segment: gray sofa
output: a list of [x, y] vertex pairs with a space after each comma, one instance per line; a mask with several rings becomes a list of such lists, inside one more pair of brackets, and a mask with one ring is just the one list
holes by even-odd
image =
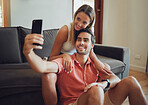
[[[44, 105], [44, 102], [42, 97], [41, 84], [41, 74], [33, 71], [28, 64], [26, 59], [22, 52], [24, 43], [24, 40], [25, 36], [31, 32], [31, 30], [23, 27], [17, 26], [19, 27], [0, 27], [0, 79], [0, 105]], [[129, 48], [121, 47], [105, 46], [97, 44], [96, 44], [94, 48], [94, 50], [100, 60], [107, 63], [111, 66], [111, 70], [118, 76], [122, 79], [123, 78], [128, 76], [129, 68]], [[57, 33], [59, 29], [51, 29], [49, 30], [44, 30], [43, 33], [45, 41], [44, 42], [43, 49], [41, 50], [35, 50], [35, 53], [41, 57], [41, 58], [48, 57], [49, 57], [51, 50], [53, 44]], [[60, 105], [60, 101], [58, 101], [58, 105]]]

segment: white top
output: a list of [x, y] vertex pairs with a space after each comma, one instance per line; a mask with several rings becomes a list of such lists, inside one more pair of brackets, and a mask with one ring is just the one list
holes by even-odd
[[61, 50], [62, 53], [67, 53], [71, 55], [76, 52], [75, 46], [69, 41], [70, 39], [70, 35], [71, 25], [70, 24], [65, 26], [69, 27], [68, 28], [68, 37], [67, 41], [63, 43], [63, 46]]

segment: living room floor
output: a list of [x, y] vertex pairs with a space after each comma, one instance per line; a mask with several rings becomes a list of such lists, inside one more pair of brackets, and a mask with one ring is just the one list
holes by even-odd
[[[141, 86], [143, 90], [147, 100], [148, 102], [148, 75], [146, 73], [140, 72], [134, 70], [130, 70], [129, 72], [129, 76], [133, 76], [137, 79]], [[128, 99], [126, 99], [124, 103], [121, 105], [130, 105], [128, 101]]]

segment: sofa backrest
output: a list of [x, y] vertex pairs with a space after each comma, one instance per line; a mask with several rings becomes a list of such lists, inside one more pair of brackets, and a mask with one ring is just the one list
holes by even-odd
[[0, 27], [0, 64], [13, 63], [21, 63], [22, 61], [20, 51], [20, 49], [18, 37], [18, 32], [16, 27]]
[[[54, 41], [56, 37], [57, 33], [59, 29], [50, 29], [46, 30], [43, 30], [44, 41], [43, 48], [42, 50], [36, 50], [35, 48], [34, 52], [42, 58], [47, 57], [49, 57], [52, 49], [52, 47], [54, 43]], [[22, 61], [24, 62], [28, 62], [27, 61], [23, 53], [24, 40], [25, 40], [26, 35], [31, 33], [31, 29], [26, 28], [22, 27], [18, 27], [20, 46], [20, 52], [22, 57]]]
[[43, 48], [42, 50], [34, 50], [36, 54], [40, 56], [41, 58], [48, 57], [49, 57], [52, 49], [52, 47], [54, 43], [57, 33], [59, 29], [51, 29], [47, 30], [43, 30], [44, 41]]
[[[18, 27], [0, 27], [0, 46], [1, 44], [0, 49], [0, 64], [17, 63], [22, 63], [27, 62], [27, 61], [23, 53], [24, 40], [26, 36], [26, 35], [31, 33], [31, 29], [25, 28], [20, 26]], [[40, 56], [41, 58], [48, 57], [49, 57], [51, 52], [54, 41], [56, 36], [59, 29], [50, 29], [48, 30], [43, 30], [44, 41], [43, 48], [42, 50], [34, 50], [36, 54]]]
[[19, 36], [17, 37], [19, 38], [20, 50], [22, 61], [23, 62], [27, 62], [27, 61], [23, 53], [23, 51], [24, 41], [27, 34], [31, 34], [31, 29], [26, 28], [19, 26], [18, 28], [17, 26]]
[[[54, 43], [54, 41], [56, 37], [57, 33], [59, 29], [51, 29], [47, 30], [43, 30], [44, 41], [43, 48], [42, 50], [36, 50], [35, 48], [34, 52], [42, 58], [47, 57], [49, 57], [52, 49], [52, 47]], [[19, 36], [20, 46], [20, 51], [22, 59], [22, 62], [27, 62], [27, 61], [23, 53], [24, 40], [25, 40], [26, 35], [31, 33], [31, 29], [26, 28], [22, 27], [18, 27]]]

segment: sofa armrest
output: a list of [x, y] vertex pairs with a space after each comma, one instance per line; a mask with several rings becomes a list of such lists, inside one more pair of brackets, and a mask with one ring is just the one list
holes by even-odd
[[95, 44], [94, 48], [94, 52], [99, 55], [107, 57], [116, 59], [121, 61], [126, 65], [125, 70], [123, 74], [123, 78], [127, 77], [129, 73], [129, 61], [130, 53], [130, 49], [126, 47], [112, 46], [108, 46], [97, 44]]

